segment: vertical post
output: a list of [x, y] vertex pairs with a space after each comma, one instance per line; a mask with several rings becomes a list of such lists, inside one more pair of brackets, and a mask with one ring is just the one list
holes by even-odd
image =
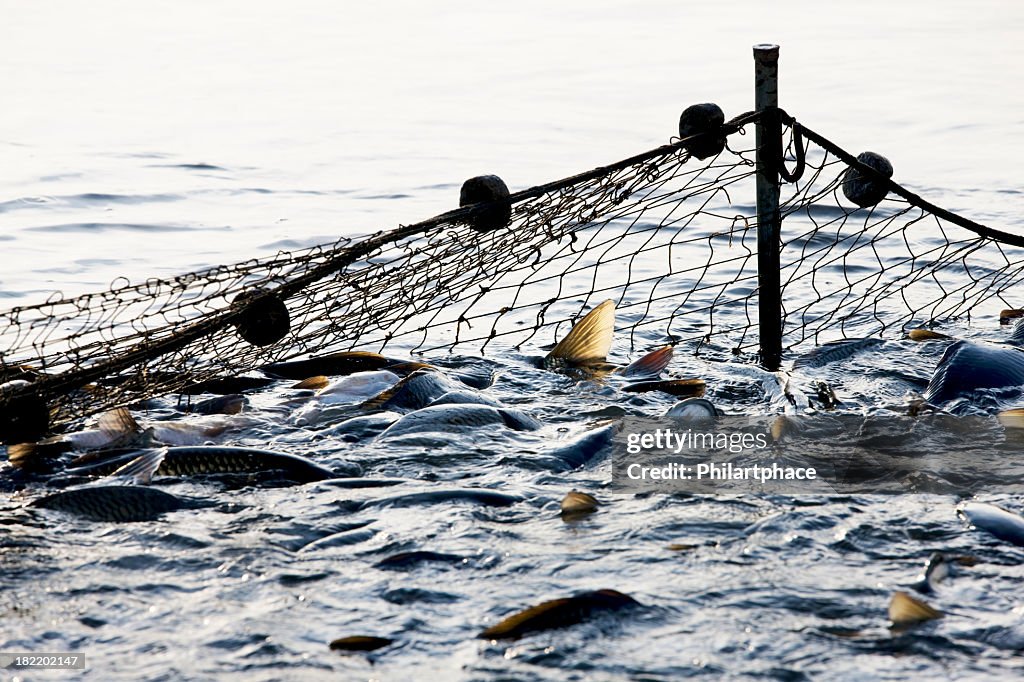
[[781, 221], [779, 207], [780, 194], [778, 168], [782, 156], [781, 123], [778, 113], [778, 67], [779, 45], [758, 44], [753, 46], [755, 66], [755, 110], [763, 114], [756, 124], [756, 196], [757, 214], [759, 339], [761, 363], [769, 370], [778, 370], [782, 352], [782, 316], [780, 270]]

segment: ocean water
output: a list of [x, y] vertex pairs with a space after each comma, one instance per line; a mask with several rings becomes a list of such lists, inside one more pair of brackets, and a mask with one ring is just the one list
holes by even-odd
[[[0, 35], [0, 150], [0, 308], [38, 302], [57, 289], [68, 295], [103, 289], [113, 280], [175, 274], [415, 222], [455, 207], [464, 178], [499, 173], [514, 191], [618, 160], [669, 141], [685, 105], [714, 100], [730, 117], [753, 108], [753, 43], [780, 43], [780, 105], [797, 119], [852, 151], [877, 150], [894, 162], [896, 180], [934, 202], [994, 228], [1024, 234], [1019, 212], [1024, 160], [1024, 10], [1012, 3], [861, 3], [852, 8], [809, 3], [596, 3], [385, 3], [352, 7], [336, 3], [6, 3]], [[267, 417], [238, 440], [308, 455], [327, 465], [405, 481], [398, 488], [352, 490], [323, 484], [285, 488], [175, 483], [173, 491], [216, 500], [217, 509], [176, 513], [149, 524], [97, 524], [49, 514], [25, 515], [20, 494], [4, 499], [0, 562], [0, 651], [84, 651], [94, 679], [674, 679], [683, 676], [860, 679], [1007, 678], [1021, 667], [1020, 551], [965, 528], [955, 517], [956, 496], [625, 496], [607, 490], [608, 462], [560, 463], [551, 450], [588, 432], [599, 418], [630, 412], [661, 414], [674, 402], [666, 395], [629, 396], [530, 368], [521, 356], [510, 354], [486, 360], [499, 376], [490, 394], [529, 410], [546, 425], [535, 433], [472, 434], [442, 442], [349, 442], [326, 430], [287, 428], [271, 418], [282, 397], [274, 392], [252, 399]], [[645, 605], [635, 612], [500, 645], [474, 638], [479, 631], [519, 608], [585, 589], [620, 589]], [[853, 410], [896, 401], [925, 382], [943, 349], [902, 344], [900, 353], [872, 351], [824, 372]], [[954, 614], [917, 632], [895, 636], [885, 628], [887, 597], [910, 583], [936, 549], [980, 557], [932, 602]], [[754, 370], [679, 361], [708, 378], [711, 399], [735, 413], [773, 410]], [[408, 491], [490, 486], [521, 499], [507, 508], [454, 500], [416, 504], [389, 499]], [[558, 500], [572, 487], [592, 491], [608, 505], [577, 525], [558, 518]], [[463, 561], [388, 571], [373, 566], [387, 555], [411, 549], [454, 553]], [[351, 633], [387, 636], [397, 644], [370, 655], [338, 655], [326, 643]], [[1020, 501], [1006, 494], [990, 499], [1019, 510]], [[672, 542], [696, 545], [692, 552], [667, 551]], [[473, 367], [480, 359], [462, 356], [448, 364]], [[148, 418], [170, 414], [165, 401]], [[959, 331], [984, 338], [992, 329]]]

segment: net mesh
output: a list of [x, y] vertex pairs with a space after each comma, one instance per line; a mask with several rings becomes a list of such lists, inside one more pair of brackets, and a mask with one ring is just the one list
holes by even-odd
[[[1003, 294], [1019, 286], [1024, 278], [1024, 239], [982, 226], [933, 205], [893, 182], [885, 199], [867, 209], [855, 206], [842, 194], [843, 177], [855, 158], [827, 139], [801, 126], [799, 135], [808, 139], [804, 176], [792, 184], [781, 209], [783, 219], [782, 242], [783, 340], [786, 348], [847, 338], [897, 336], [912, 328], [937, 327], [974, 314], [997, 315], [1000, 308], [1016, 308]], [[795, 138], [791, 137], [789, 151], [794, 157]]]
[[[759, 116], [748, 113], [726, 124], [727, 146], [707, 160], [691, 156], [685, 139], [593, 171], [513, 194], [509, 225], [488, 232], [473, 228], [477, 208], [466, 207], [414, 225], [308, 249], [138, 284], [117, 281], [107, 291], [71, 297], [56, 294], [43, 303], [0, 311], [0, 366], [5, 380], [28, 375], [33, 384], [0, 394], [0, 409], [29, 389], [47, 401], [53, 426], [67, 425], [93, 413], [149, 397], [180, 392], [206, 379], [236, 375], [288, 358], [352, 349], [431, 354], [466, 347], [485, 353], [504, 348], [543, 348], [564, 334], [572, 322], [605, 298], [617, 301], [619, 336], [630, 349], [670, 343], [704, 355], [753, 353], [757, 346], [757, 212], [753, 201], [756, 164], [753, 136], [744, 132]], [[788, 153], [806, 160], [802, 178], [782, 186], [782, 252], [783, 344], [788, 348], [855, 336], [880, 336], [969, 314], [978, 304], [1005, 303], [1001, 295], [1022, 278], [1021, 241], [944, 212], [894, 184], [886, 200], [869, 209], [855, 208], [839, 189], [853, 157], [820, 136], [783, 117], [790, 127]], [[284, 337], [263, 347], [241, 340], [236, 326], [244, 323], [244, 308], [233, 300], [268, 291], [286, 308], [291, 323]]]

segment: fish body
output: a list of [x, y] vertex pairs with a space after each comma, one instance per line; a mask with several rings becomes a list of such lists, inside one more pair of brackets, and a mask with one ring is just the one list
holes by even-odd
[[399, 375], [387, 370], [355, 373], [333, 382], [315, 394], [316, 399], [325, 405], [338, 404], [350, 404], [368, 399], [396, 385], [400, 380]]
[[958, 508], [958, 512], [972, 525], [989, 533], [999, 539], [1020, 546], [1024, 546], [1024, 517], [990, 504], [982, 503], [965, 503]]
[[125, 449], [132, 450], [149, 447], [157, 443], [153, 428], [143, 429], [132, 417], [126, 408], [119, 408], [101, 415], [95, 428], [54, 436], [37, 442], [8, 445], [8, 459], [13, 466], [28, 473], [52, 473], [61, 467], [64, 455], [75, 450], [106, 451]]
[[575, 469], [584, 465], [608, 451], [612, 446], [615, 437], [621, 428], [621, 422], [612, 422], [590, 429], [581, 435], [545, 451], [543, 455], [553, 469]]
[[226, 415], [211, 415], [204, 419], [191, 421], [161, 422], [155, 422], [148, 428], [152, 429], [154, 440], [160, 443], [177, 446], [200, 445], [207, 443], [228, 431], [247, 424], [248, 420], [233, 419]]
[[373, 651], [388, 646], [395, 641], [391, 639], [373, 636], [349, 636], [333, 640], [329, 645], [330, 650], [343, 651], [366, 652]]
[[461, 564], [467, 560], [459, 555], [423, 550], [399, 553], [386, 557], [375, 564], [377, 568], [400, 569], [409, 568], [424, 563], [438, 563]]
[[1016, 346], [1024, 346], [1024, 319], [1020, 319], [1015, 323], [1008, 340], [1008, 342]]
[[227, 394], [208, 399], [192, 404], [188, 404], [181, 406], [181, 410], [188, 413], [204, 415], [221, 414], [225, 414], [232, 415], [240, 413], [248, 402], [248, 400], [243, 394]]
[[679, 397], [700, 397], [705, 393], [706, 383], [703, 379], [695, 378], [688, 379], [646, 380], [627, 384], [621, 388], [624, 392], [635, 393], [658, 391]]
[[[331, 414], [331, 407], [350, 405], [354, 408], [360, 404], [388, 391], [400, 382], [400, 377], [387, 369], [367, 372], [357, 372], [330, 383], [317, 392], [312, 400], [294, 412], [291, 419], [299, 426], [314, 424]], [[353, 413], [359, 410], [353, 409]]]
[[952, 340], [953, 337], [933, 330], [920, 328], [910, 330], [907, 334], [907, 338], [910, 340], [919, 342], [939, 340]]
[[946, 402], [979, 389], [1005, 388], [1024, 385], [1024, 350], [1009, 346], [1003, 346], [959, 340], [947, 347], [923, 395], [925, 401], [935, 404]]
[[47, 446], [58, 442], [70, 445], [72, 449], [89, 450], [137, 447], [149, 447], [158, 443], [170, 445], [199, 445], [219, 436], [230, 430], [251, 424], [251, 419], [245, 416], [221, 414], [201, 415], [178, 421], [160, 421], [152, 423], [144, 429], [134, 418], [126, 408], [121, 407], [101, 415], [96, 428], [65, 434], [42, 442], [36, 445]]
[[718, 418], [719, 413], [716, 407], [708, 400], [701, 398], [688, 398], [675, 404], [667, 411], [666, 416], [680, 418], [687, 421], [712, 421]]
[[96, 428], [65, 434], [41, 443], [62, 442], [69, 444], [75, 449], [84, 449], [88, 450], [123, 447], [148, 447], [155, 438], [155, 432], [141, 427], [126, 408], [121, 407], [107, 412], [100, 415]]
[[460, 388], [439, 372], [431, 370], [418, 370], [379, 394], [363, 402], [359, 408], [368, 411], [394, 411], [402, 413], [421, 409], [426, 407], [445, 394]]
[[380, 412], [376, 413], [349, 418], [323, 432], [325, 435], [339, 437], [350, 442], [376, 436], [402, 416], [396, 412]]
[[361, 501], [346, 501], [339, 504], [342, 508], [353, 511], [357, 511], [375, 507], [402, 507], [453, 502], [468, 502], [490, 507], [509, 507], [523, 500], [519, 496], [485, 488], [466, 488], [462, 489], [451, 489], [431, 490], [401, 494], [380, 498]]
[[[334, 472], [308, 459], [296, 455], [252, 448], [223, 446], [165, 447], [163, 458], [154, 471], [158, 475], [180, 477], [197, 475], [227, 473], [257, 473], [269, 471], [281, 471], [288, 479], [302, 483], [320, 481], [339, 477]], [[100, 476], [110, 475], [137, 458], [138, 453], [116, 457], [93, 464], [66, 470], [70, 474]]]
[[196, 506], [196, 504], [157, 489], [142, 486], [120, 485], [86, 487], [63, 491], [33, 501], [30, 506], [64, 512], [97, 521], [123, 522], [146, 521], [153, 520], [168, 512]]
[[187, 386], [182, 392], [187, 395], [197, 395], [205, 393], [224, 395], [237, 394], [266, 387], [274, 383], [276, 379], [264, 377], [229, 376], [227, 377], [215, 377]]
[[300, 380], [319, 375], [331, 376], [350, 375], [359, 372], [375, 371], [391, 367], [400, 370], [404, 374], [425, 366], [421, 363], [412, 363], [386, 357], [377, 353], [361, 351], [345, 351], [302, 360], [273, 363], [265, 366], [261, 369], [267, 375], [282, 379]]
[[477, 636], [483, 639], [514, 639], [530, 633], [565, 627], [582, 622], [598, 613], [614, 611], [640, 604], [634, 598], [615, 590], [604, 589], [582, 593], [569, 597], [547, 601], [519, 612], [486, 629]]
[[873, 338], [861, 338], [857, 339], [847, 339], [829, 342], [816, 347], [803, 356], [797, 358], [793, 363], [793, 368], [810, 367], [819, 367], [850, 358], [863, 351], [874, 348], [884, 343], [883, 339]]
[[502, 403], [496, 400], [474, 391], [464, 390], [454, 390], [444, 394], [430, 403], [429, 407], [440, 405], [465, 404], [477, 404], [500, 408], [505, 407]]
[[457, 433], [479, 428], [504, 426], [514, 430], [537, 430], [541, 425], [537, 420], [523, 412], [506, 408], [496, 408], [488, 405], [470, 404], [443, 404], [428, 407], [408, 413], [382, 432], [380, 437], [385, 438], [414, 433], [438, 432]]
[[560, 513], [563, 519], [569, 520], [573, 518], [581, 517], [596, 511], [600, 504], [596, 498], [590, 494], [575, 490], [566, 494], [560, 504]]

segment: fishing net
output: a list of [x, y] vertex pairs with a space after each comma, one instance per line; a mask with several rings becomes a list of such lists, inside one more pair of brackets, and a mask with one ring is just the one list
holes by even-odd
[[[106, 291], [69, 297], [56, 293], [43, 303], [0, 311], [0, 382], [20, 379], [0, 393], [0, 415], [45, 409], [51, 427], [66, 426], [91, 414], [153, 396], [188, 392], [209, 379], [240, 374], [287, 358], [353, 349], [429, 355], [466, 347], [485, 354], [504, 348], [544, 348], [565, 333], [574, 320], [605, 299], [616, 300], [619, 353], [668, 343], [707, 355], [753, 353], [758, 343], [757, 211], [753, 203], [756, 154], [753, 136], [745, 133], [760, 117], [751, 112], [724, 124], [715, 134], [725, 147], [712, 155], [694, 142], [710, 135], [694, 135], [608, 166], [389, 231], [165, 279], [115, 283]], [[866, 209], [849, 203], [840, 190], [846, 168], [859, 165], [851, 155], [782, 114], [788, 128], [787, 155], [802, 167], [782, 188], [781, 271], [784, 345], [789, 348], [852, 336], [883, 335], [969, 313], [977, 304], [995, 299], [1021, 279], [1021, 241], [942, 211], [883, 178], [889, 197]]]
[[898, 184], [881, 178], [875, 180], [888, 194], [880, 201], [863, 209], [853, 204], [843, 193], [843, 181], [849, 167], [863, 167], [856, 158], [835, 144], [787, 117], [791, 132], [788, 156], [805, 159], [802, 177], [782, 187], [785, 198], [780, 207], [783, 219], [781, 260], [784, 346], [791, 349], [805, 344], [855, 337], [899, 336], [910, 328], [932, 327], [980, 313], [995, 317], [1001, 308], [1017, 308], [1003, 294], [1019, 286], [1024, 278], [1024, 237], [988, 228], [932, 204]]

